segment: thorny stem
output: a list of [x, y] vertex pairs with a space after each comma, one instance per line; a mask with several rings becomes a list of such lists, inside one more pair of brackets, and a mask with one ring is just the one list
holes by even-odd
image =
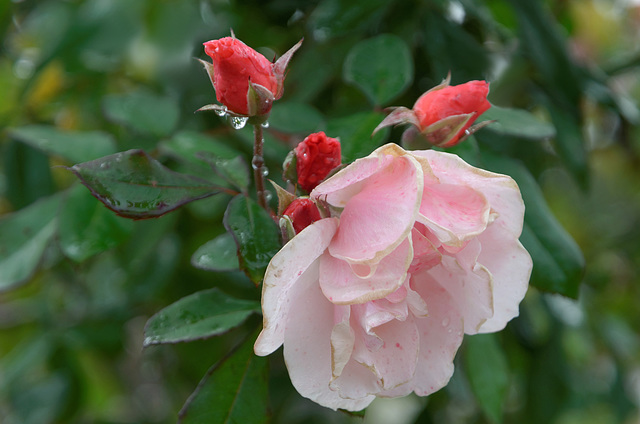
[[259, 205], [268, 212], [270, 212], [267, 203], [263, 171], [264, 167], [263, 148], [263, 127], [259, 124], [254, 124], [254, 155], [252, 161], [252, 165], [256, 189], [257, 200]]

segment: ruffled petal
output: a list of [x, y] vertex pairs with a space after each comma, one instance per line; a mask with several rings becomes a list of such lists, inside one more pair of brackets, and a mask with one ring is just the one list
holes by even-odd
[[351, 357], [355, 341], [355, 333], [350, 324], [350, 306], [336, 306], [334, 309], [335, 324], [331, 332], [331, 363], [332, 375], [334, 379], [340, 376], [344, 368]]
[[[334, 218], [327, 218], [316, 222], [306, 228], [285, 245], [272, 259], [266, 271], [262, 289], [263, 328], [254, 346], [255, 353], [261, 356], [268, 355], [277, 349], [284, 341], [284, 331], [287, 324], [291, 306], [295, 301], [289, 291], [296, 285], [310, 265], [325, 251], [338, 226], [338, 220]], [[310, 278], [307, 273], [306, 278]]]
[[340, 226], [329, 248], [329, 252], [335, 257], [354, 263], [374, 264], [390, 253], [408, 236], [415, 221], [422, 195], [423, 183], [423, 172], [417, 161], [409, 156], [397, 157], [365, 181], [360, 191], [351, 197], [340, 215]]
[[[467, 255], [476, 258], [481, 244], [473, 240], [463, 251], [462, 258], [443, 255], [441, 263], [425, 272], [418, 273], [414, 275], [413, 281], [416, 286], [425, 282], [437, 282], [451, 295], [453, 303], [464, 319], [464, 331], [468, 334], [475, 334], [483, 324], [494, 315], [492, 276], [485, 268], [474, 261], [463, 256]], [[430, 309], [431, 303], [427, 300], [427, 305]]]
[[334, 306], [324, 297], [317, 283], [318, 271], [318, 265], [315, 261], [304, 274], [310, 274], [310, 278], [301, 278], [296, 285], [292, 287], [289, 294], [295, 301], [291, 304], [290, 311], [291, 316], [296, 318], [288, 321], [285, 332], [284, 343], [284, 358], [293, 385], [301, 395], [321, 405], [335, 410], [339, 408], [354, 411], [364, 409], [375, 397], [367, 395], [354, 399], [346, 399], [340, 396], [338, 391], [332, 390], [329, 386], [333, 378], [331, 366], [331, 337], [334, 326]]
[[506, 228], [513, 234], [517, 236], [521, 235], [524, 213], [524, 204], [518, 187], [514, 180], [509, 176], [495, 173], [476, 168], [468, 164], [456, 155], [432, 150], [410, 152], [415, 156], [427, 158], [436, 177], [444, 184], [466, 185], [482, 193], [486, 198], [492, 210], [498, 213], [497, 219], [503, 222]]
[[478, 239], [482, 246], [482, 250], [478, 258], [478, 263], [486, 267], [493, 277], [493, 296], [494, 312], [493, 317], [485, 322], [479, 329], [480, 334], [502, 330], [506, 326], [507, 322], [519, 314], [519, 305], [526, 293], [533, 265], [530, 255], [509, 229], [495, 221]]
[[358, 275], [347, 262], [336, 258], [325, 252], [320, 259], [320, 287], [327, 298], [332, 302], [338, 304], [349, 304], [360, 303], [383, 298], [401, 287], [406, 277], [406, 273], [413, 256], [413, 252], [410, 240], [406, 238], [395, 250], [381, 260], [372, 274], [364, 277]]
[[457, 246], [461, 246], [463, 242], [468, 240], [484, 231], [489, 222], [490, 214], [490, 206], [483, 194], [467, 186], [448, 184], [425, 184], [418, 221], [427, 226], [431, 231], [443, 244]]
[[420, 396], [426, 396], [445, 386], [451, 378], [454, 369], [453, 360], [463, 338], [463, 318], [452, 297], [439, 283], [432, 279], [417, 283], [413, 278], [410, 285], [425, 301], [429, 309], [429, 317], [415, 318], [415, 323], [419, 333], [419, 354], [414, 376], [412, 381], [393, 390], [382, 392], [378, 396], [398, 396], [413, 391]]

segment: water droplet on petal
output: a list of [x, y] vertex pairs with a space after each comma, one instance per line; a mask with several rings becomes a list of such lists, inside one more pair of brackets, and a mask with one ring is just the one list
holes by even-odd
[[230, 117], [230, 123], [233, 128], [237, 130], [244, 128], [248, 120], [248, 118], [247, 117], [243, 117], [233, 116], [234, 117]]
[[442, 326], [444, 327], [448, 326], [450, 322], [450, 318], [449, 317], [445, 317], [442, 321]]

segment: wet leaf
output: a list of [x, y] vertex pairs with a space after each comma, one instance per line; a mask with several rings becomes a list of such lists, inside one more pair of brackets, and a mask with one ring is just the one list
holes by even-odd
[[233, 271], [239, 269], [239, 263], [237, 253], [237, 246], [232, 235], [228, 233], [224, 233], [219, 236], [211, 240], [200, 247], [196, 251], [192, 256], [191, 261], [192, 265], [198, 268], [211, 271]]
[[91, 190], [92, 194], [120, 216], [135, 219], [155, 218], [167, 213], [188, 202], [210, 196], [219, 192], [218, 188], [205, 180], [185, 174], [180, 174], [170, 170], [141, 150], [131, 150], [76, 165], [69, 169]]
[[168, 306], [150, 318], [145, 327], [145, 333], [144, 346], [159, 344], [183, 342], [206, 338], [221, 334], [239, 325], [251, 314], [255, 312], [260, 312], [260, 302], [233, 298], [216, 288], [212, 288], [189, 295]]
[[200, 159], [208, 163], [218, 175], [231, 185], [239, 189], [239, 191], [246, 194], [250, 184], [250, 175], [249, 168], [242, 156], [238, 156], [232, 159], [224, 159], [217, 157], [209, 152], [200, 152], [195, 155]]
[[238, 247], [240, 267], [254, 283], [259, 284], [262, 280], [267, 266], [271, 259], [281, 248], [279, 229], [269, 214], [254, 201], [242, 195], [236, 195], [229, 204], [225, 213], [224, 224], [228, 232], [232, 234]]

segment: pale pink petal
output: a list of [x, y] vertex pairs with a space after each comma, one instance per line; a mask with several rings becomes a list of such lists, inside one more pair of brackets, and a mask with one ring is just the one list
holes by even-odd
[[410, 152], [415, 156], [427, 158], [434, 174], [444, 184], [452, 184], [467, 185], [484, 194], [492, 209], [497, 212], [499, 220], [503, 221], [505, 226], [512, 234], [519, 236], [522, 230], [524, 211], [524, 204], [518, 187], [514, 180], [508, 176], [487, 171], [469, 165], [456, 155], [432, 150]]
[[[420, 284], [424, 281], [434, 281], [441, 285], [451, 296], [456, 307], [460, 312], [464, 320], [464, 329], [467, 334], [475, 334], [483, 323], [493, 316], [494, 311], [491, 275], [484, 267], [475, 263], [469, 264], [462, 263], [455, 257], [443, 255], [441, 263], [427, 271], [414, 274], [412, 282], [416, 285]], [[480, 248], [477, 242], [469, 245], [462, 251]], [[430, 308], [429, 300], [426, 306]]]
[[417, 282], [412, 278], [411, 286], [425, 301], [429, 310], [429, 317], [414, 319], [419, 333], [420, 342], [418, 359], [413, 380], [405, 386], [401, 386], [394, 390], [380, 393], [379, 396], [395, 396], [405, 394], [411, 390], [420, 396], [426, 396], [445, 386], [451, 378], [454, 369], [453, 360], [463, 338], [463, 318], [450, 294], [435, 280], [429, 280]]
[[335, 257], [354, 263], [376, 263], [392, 251], [408, 236], [415, 221], [421, 199], [423, 186], [423, 174], [421, 168], [415, 159], [408, 156], [396, 158], [365, 181], [361, 190], [350, 199], [340, 215], [340, 226], [329, 248], [329, 252]]
[[425, 184], [418, 220], [429, 228], [444, 245], [461, 246], [463, 242], [468, 240], [484, 231], [489, 221], [490, 215], [490, 206], [483, 194], [467, 186], [448, 184]]
[[411, 235], [414, 252], [414, 256], [409, 269], [410, 274], [423, 270], [431, 268], [439, 263], [442, 255], [433, 243], [425, 234], [434, 237], [422, 224], [416, 223], [412, 231]]
[[366, 278], [357, 275], [349, 264], [343, 260], [335, 258], [326, 251], [320, 258], [320, 287], [327, 298], [332, 302], [338, 304], [346, 304], [361, 303], [382, 298], [395, 291], [402, 285], [406, 277], [406, 273], [413, 256], [410, 240], [406, 238], [395, 250], [381, 260], [375, 268], [374, 273]]
[[532, 268], [532, 262], [531, 257], [511, 231], [494, 221], [478, 239], [483, 247], [478, 258], [478, 263], [486, 267], [493, 277], [493, 293], [494, 315], [480, 327], [479, 332], [484, 333], [499, 331], [505, 327], [507, 322], [519, 314], [519, 304], [524, 297], [526, 293]]
[[334, 309], [334, 318], [335, 324], [332, 330], [330, 339], [331, 347], [331, 366], [333, 379], [340, 376], [345, 366], [351, 357], [355, 341], [355, 333], [350, 324], [350, 306], [336, 306]]
[[288, 320], [291, 305], [296, 302], [289, 293], [310, 265], [324, 252], [333, 236], [338, 225], [338, 220], [334, 218], [327, 218], [316, 222], [306, 228], [285, 245], [272, 259], [267, 268], [263, 284], [262, 292], [263, 328], [255, 344], [254, 350], [257, 355], [264, 356], [274, 352], [284, 341], [284, 328]]
[[290, 313], [291, 318], [287, 322], [284, 340], [284, 358], [293, 385], [301, 395], [321, 405], [335, 410], [339, 408], [353, 411], [360, 410], [367, 406], [375, 397], [366, 395], [356, 399], [346, 399], [340, 396], [338, 392], [331, 389], [329, 385], [333, 378], [331, 366], [331, 346], [330, 341], [334, 323], [334, 306], [324, 297], [317, 283], [318, 273], [317, 261], [309, 267], [305, 273], [310, 273], [311, 278], [301, 278], [295, 286], [291, 288], [290, 296], [296, 300], [291, 304]]
[[[375, 328], [375, 332], [384, 343], [376, 349], [370, 349], [361, 336], [365, 333], [356, 331], [356, 343], [352, 360], [359, 364], [360, 368], [350, 363], [345, 369], [342, 376], [332, 382], [332, 387], [338, 390], [343, 397], [349, 397], [362, 396], [365, 389], [371, 395], [383, 390], [392, 389], [411, 380], [414, 374], [417, 360], [419, 340], [418, 332], [412, 317], [408, 316], [406, 321], [392, 320]], [[348, 378], [347, 369], [357, 374], [365, 382], [364, 387], [358, 387], [353, 384], [353, 379]], [[373, 380], [376, 385], [371, 385]]]
[[347, 167], [341, 170], [314, 188], [310, 195], [311, 198], [318, 199], [325, 201], [333, 206], [340, 208], [344, 207], [351, 198], [361, 190], [366, 180], [380, 170], [385, 167], [394, 160], [394, 156], [384, 155], [380, 156], [371, 154], [370, 156], [356, 160]]
[[331, 382], [330, 388], [340, 395], [340, 397], [348, 399], [365, 399], [381, 391], [376, 374], [369, 368], [351, 358], [344, 368], [340, 376]]

